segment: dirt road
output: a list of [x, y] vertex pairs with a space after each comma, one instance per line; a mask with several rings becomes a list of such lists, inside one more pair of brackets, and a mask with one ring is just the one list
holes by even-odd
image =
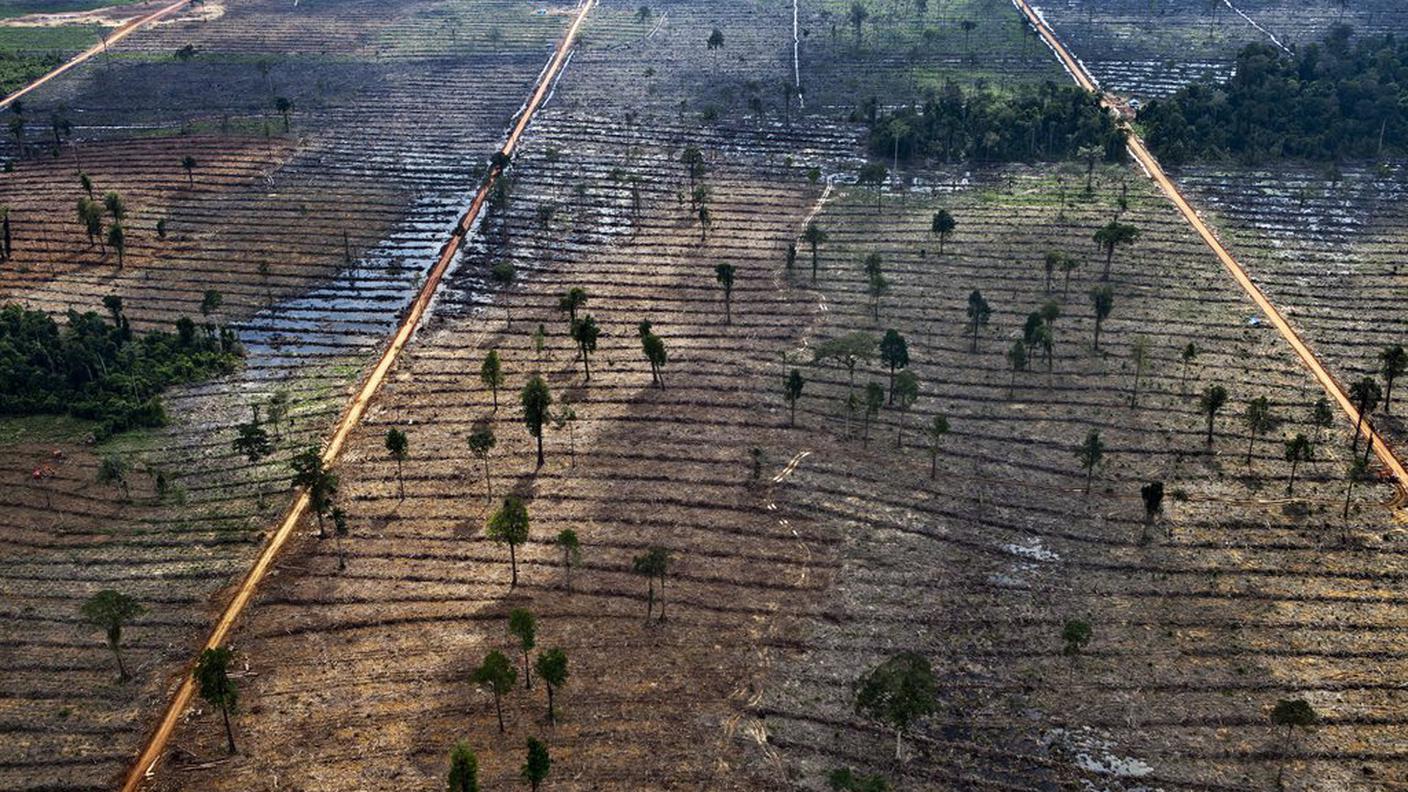
[[[1353, 424], [1359, 425], [1360, 415], [1344, 387], [1330, 374], [1307, 344], [1260, 288], [1185, 198], [1137, 133], [1126, 126], [1128, 151], [1169, 199], [1217, 257], [1239, 285], [1269, 320]], [[1102, 104], [1113, 111], [1119, 112], [1118, 100], [1104, 94], [1082, 65], [1065, 47], [1042, 17], [1024, 0], [1012, 0], [1062, 62], [1066, 70], [1082, 88], [1101, 96]], [[1379, 458], [1395, 478], [1401, 491], [1408, 491], [1408, 472], [1383, 437], [1365, 420], [1362, 430]]]
[[[368, 406], [420, 325], [441, 282], [482, 209], [489, 193], [503, 169], [495, 164], [488, 172], [475, 196], [427, 277], [425, 284], [406, 310], [405, 315], [376, 365], [367, 376], [339, 422], [323, 453], [324, 464], [335, 465], [350, 434], [360, 422]], [[297, 497], [231, 598], [204, 644], [205, 649], [222, 645], [308, 509], [311, 499], [304, 493]], [[122, 786], [123, 792], [136, 792], [154, 771], [177, 724], [195, 692], [189, 667], [183, 671], [181, 680], [161, 719], [128, 774]], [[595, 0], [584, 0], [570, 27], [561, 40], [529, 101], [525, 104], [500, 151], [506, 156], [511, 156], [533, 115], [548, 94]]]

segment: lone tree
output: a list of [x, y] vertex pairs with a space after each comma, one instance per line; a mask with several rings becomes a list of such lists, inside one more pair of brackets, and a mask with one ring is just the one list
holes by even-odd
[[1099, 350], [1099, 342], [1103, 323], [1111, 314], [1114, 300], [1113, 289], [1108, 286], [1093, 288], [1090, 294], [1095, 319], [1093, 348], [1097, 351]]
[[1364, 377], [1359, 381], [1352, 384], [1349, 393], [1351, 399], [1357, 409], [1358, 413], [1352, 445], [1352, 451], [1356, 451], [1360, 433], [1367, 415], [1373, 411], [1380, 401], [1381, 391], [1376, 381], [1371, 377]]
[[854, 686], [856, 713], [893, 727], [895, 734], [895, 753], [897, 761], [903, 758], [903, 734], [917, 721], [936, 712], [937, 681], [929, 661], [917, 652], [903, 651], [892, 656], [859, 678]]
[[979, 290], [973, 290], [968, 297], [967, 312], [969, 332], [972, 337], [972, 351], [976, 353], [978, 346], [979, 331], [989, 323], [992, 313], [991, 308]]
[[1131, 225], [1125, 224], [1113, 220], [1093, 233], [1093, 240], [1105, 254], [1105, 262], [1101, 280], [1109, 280], [1113, 256], [1117, 247], [1123, 247], [1132, 244], [1139, 236], [1139, 229]]
[[863, 432], [863, 445], [868, 446], [868, 437], [872, 420], [877, 416], [885, 403], [885, 388], [877, 382], [868, 382], [864, 393], [865, 417]]
[[1228, 394], [1225, 388], [1219, 385], [1212, 385], [1207, 388], [1199, 398], [1199, 412], [1206, 416], [1206, 443], [1209, 447], [1213, 444], [1214, 426], [1215, 418], [1225, 405], [1228, 398]]
[[1145, 513], [1145, 517], [1142, 541], [1148, 541], [1148, 529], [1162, 512], [1165, 489], [1163, 482], [1148, 482], [1142, 486], [1140, 491]]
[[1256, 439], [1261, 435], [1272, 430], [1277, 424], [1277, 420], [1272, 414], [1270, 404], [1267, 398], [1263, 396], [1249, 402], [1244, 413], [1243, 420], [1248, 429], [1249, 440], [1246, 463], [1250, 469]]
[[537, 792], [541, 784], [548, 776], [551, 765], [551, 761], [548, 750], [545, 744], [530, 736], [527, 740], [527, 752], [525, 762], [521, 769], [521, 775], [524, 781], [528, 782], [532, 792]]
[[584, 368], [584, 381], [591, 382], [591, 376], [589, 356], [596, 350], [601, 331], [592, 314], [587, 314], [573, 324], [571, 335], [573, 339], [577, 344]]
[[291, 482], [293, 487], [305, 489], [316, 517], [319, 531], [319, 538], [325, 538], [324, 518], [331, 506], [333, 496], [337, 493], [339, 482], [337, 475], [326, 468], [321, 455], [315, 447], [308, 447], [289, 462], [294, 472]]
[[939, 255], [943, 256], [946, 240], [956, 227], [956, 222], [952, 214], [947, 209], [941, 209], [933, 215], [931, 226], [931, 232], [939, 238]]
[[567, 588], [571, 590], [571, 576], [573, 567], [579, 563], [581, 557], [580, 540], [576, 532], [571, 529], [562, 529], [555, 539], [555, 543], [562, 553], [564, 571]]
[[657, 335], [648, 330], [641, 335], [642, 350], [650, 365], [653, 383], [663, 390], [664, 386], [663, 377], [661, 372], [668, 359], [667, 351], [663, 340]]
[[87, 623], [104, 631], [107, 643], [114, 655], [119, 669], [119, 682], [126, 682], [131, 678], [125, 666], [121, 650], [121, 639], [123, 626], [145, 613], [145, 609], [131, 597], [113, 590], [102, 590], [92, 595], [81, 607], [81, 615]]
[[1182, 365], [1181, 390], [1186, 391], [1186, 387], [1189, 374], [1190, 365], [1196, 360], [1200, 350], [1194, 342], [1190, 341], [1186, 345], [1180, 352], [1180, 357]]
[[124, 258], [126, 243], [126, 239], [123, 224], [119, 221], [114, 221], [109, 228], [107, 238], [107, 244], [117, 251], [119, 270], [124, 266]]
[[227, 740], [228, 754], [235, 754], [236, 750], [230, 718], [230, 712], [235, 708], [238, 698], [237, 688], [229, 677], [228, 670], [233, 657], [231, 650], [225, 646], [204, 649], [194, 669], [194, 677], [200, 697], [213, 707], [218, 707], [222, 714]]
[[516, 547], [527, 541], [530, 528], [529, 516], [526, 507], [521, 499], [513, 496], [505, 498], [502, 506], [490, 519], [487, 528], [487, 534], [490, 539], [507, 545], [510, 551], [511, 573], [511, 590], [517, 586], [516, 555]]
[[856, 179], [857, 185], [873, 187], [875, 191], [877, 211], [881, 208], [882, 204], [883, 187], [888, 177], [888, 168], [881, 162], [869, 162], [860, 167]]
[[536, 644], [536, 619], [529, 610], [521, 608], [516, 608], [510, 611], [508, 619], [508, 630], [510, 634], [518, 639], [523, 656], [523, 661], [525, 689], [531, 689], [531, 674], [529, 664], [529, 654]]
[[735, 280], [736, 270], [733, 264], [721, 263], [715, 266], [716, 279], [723, 290], [726, 313], [726, 324], [731, 324], [731, 296]]
[[931, 461], [931, 480], [936, 479], [937, 465], [941, 443], [951, 430], [948, 418], [942, 414], [934, 417], [930, 425], [926, 430], [925, 434], [928, 441], [928, 449]]
[[470, 450], [482, 463], [486, 486], [486, 497], [492, 497], [492, 485], [490, 471], [489, 460], [492, 450], [496, 445], [496, 438], [492, 430], [487, 423], [477, 425], [468, 438], [468, 445]]
[[661, 604], [658, 621], [665, 621], [664, 583], [670, 561], [670, 553], [661, 546], [652, 546], [645, 552], [633, 558], [633, 572], [647, 578], [648, 586], [647, 611], [647, 623], [654, 611], [655, 593], [655, 582], [658, 578], [660, 584]]
[[547, 693], [548, 705], [548, 719], [550, 723], [555, 723], [555, 692], [566, 684], [569, 675], [567, 655], [561, 648], [553, 648], [540, 653], [535, 663], [535, 671], [542, 680]]
[[273, 452], [273, 446], [267, 431], [255, 421], [240, 424], [236, 428], [238, 434], [232, 442], [232, 450], [245, 456], [249, 462], [256, 463]]
[[197, 160], [192, 156], [187, 155], [183, 158], [181, 163], [182, 167], [186, 172], [188, 176], [188, 186], [193, 188], [193, 172], [197, 165]]
[[1084, 494], [1088, 496], [1090, 492], [1093, 476], [1096, 469], [1102, 462], [1104, 454], [1104, 445], [1098, 430], [1091, 429], [1088, 433], [1083, 443], [1075, 448], [1075, 455], [1081, 467], [1085, 472], [1085, 479]]
[[898, 375], [895, 388], [898, 404], [901, 414], [901, 421], [897, 431], [897, 448], [903, 448], [903, 434], [906, 427], [908, 413], [919, 397], [919, 383], [917, 375], [911, 370], [905, 370]]
[[290, 130], [290, 114], [294, 106], [293, 101], [285, 97], [277, 97], [274, 102], [276, 111], [282, 116], [284, 131], [287, 134]]
[[1273, 725], [1286, 727], [1285, 735], [1282, 741], [1281, 760], [1279, 764], [1276, 784], [1278, 789], [1282, 788], [1285, 765], [1288, 761], [1295, 728], [1308, 729], [1318, 721], [1318, 715], [1310, 704], [1302, 698], [1292, 700], [1278, 700], [1270, 714], [1270, 719]]
[[585, 289], [578, 287], [571, 287], [559, 300], [558, 308], [562, 312], [568, 314], [569, 328], [577, 318], [577, 311], [587, 304], [589, 297]]
[[504, 384], [505, 378], [503, 373], [501, 360], [497, 350], [490, 350], [486, 355], [481, 365], [480, 376], [481, 382], [492, 391], [493, 408], [496, 412], [498, 408], [497, 391]]
[[450, 753], [450, 766], [448, 774], [448, 786], [449, 792], [479, 792], [479, 788], [477, 775], [478, 769], [477, 758], [466, 741], [460, 741], [452, 749]]
[[1287, 494], [1292, 495], [1298, 466], [1302, 462], [1307, 462], [1313, 460], [1313, 443], [1304, 433], [1299, 433], [1285, 442], [1285, 458], [1291, 465], [1287, 486]]
[[537, 465], [540, 469], [544, 463], [544, 458], [542, 441], [544, 426], [549, 417], [549, 411], [552, 401], [548, 386], [541, 376], [535, 375], [525, 386], [521, 394], [521, 400], [524, 410], [524, 422], [528, 432], [537, 440]]
[[390, 457], [396, 462], [398, 483], [399, 499], [404, 501], [405, 495], [403, 469], [403, 464], [408, 456], [408, 437], [404, 432], [392, 426], [386, 432], [384, 443]]
[[1408, 369], [1408, 352], [1400, 345], [1395, 345], [1385, 349], [1380, 355], [1380, 373], [1385, 378], [1384, 401], [1384, 412], [1388, 414], [1391, 410], [1391, 397], [1393, 385], [1396, 379]]
[[1077, 619], [1065, 621], [1062, 631], [1061, 637], [1064, 644], [1062, 653], [1073, 658], [1077, 657], [1092, 638], [1093, 632], [1091, 625], [1088, 621]]
[[794, 368], [784, 382], [785, 397], [789, 405], [790, 412], [789, 417], [789, 427], [795, 426], [796, 405], [801, 395], [805, 384], [805, 380], [799, 370]]
[[479, 667], [471, 673], [471, 682], [489, 691], [493, 696], [500, 733], [506, 732], [502, 713], [501, 698], [512, 690], [516, 682], [517, 672], [506, 656], [496, 649], [488, 653]]
[[714, 28], [706, 41], [706, 48], [711, 51], [723, 49], [725, 41], [724, 34], [718, 28]]
[[1333, 425], [1334, 412], [1327, 398], [1321, 396], [1311, 408], [1310, 422], [1316, 429], [1317, 439], [1323, 437], [1324, 431]]
[[903, 336], [894, 329], [887, 330], [879, 344], [880, 357], [881, 361], [889, 370], [889, 403], [893, 404], [895, 397], [895, 385], [896, 371], [907, 368], [909, 361], [907, 343]]
[[[1029, 364], [1029, 357], [1026, 344], [1021, 340], [1015, 340], [1007, 353], [1007, 359], [1011, 367], [1012, 375], [1009, 384], [1009, 400], [1013, 396], [1015, 389], [1015, 384], [1018, 373], [1027, 369]], [[1035, 331], [1032, 336], [1035, 337]]]
[[832, 360], [846, 369], [848, 376], [848, 391], [854, 389], [854, 377], [857, 364], [870, 360], [874, 355], [878, 345], [874, 336], [863, 332], [856, 332], [821, 342], [814, 348], [814, 362]]
[[811, 254], [811, 279], [814, 284], [817, 278], [819, 260], [818, 247], [829, 239], [827, 233], [816, 222], [809, 222], [801, 238], [809, 245]]

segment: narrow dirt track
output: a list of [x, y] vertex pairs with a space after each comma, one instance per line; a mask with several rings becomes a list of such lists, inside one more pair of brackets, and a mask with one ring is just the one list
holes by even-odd
[[132, 20], [120, 27], [109, 36], [73, 57], [53, 70], [0, 100], [0, 110], [9, 107], [12, 103], [74, 68], [89, 60], [138, 30], [176, 12], [189, 5], [189, 0], [179, 0], [143, 16]]
[[[1323, 365], [1315, 354], [1270, 300], [1182, 194], [1138, 134], [1125, 123], [1129, 152], [1214, 253], [1243, 290], [1266, 316], [1353, 424], [1360, 425], [1360, 414], [1345, 389]], [[1102, 92], [1081, 63], [1065, 47], [1042, 17], [1024, 0], [1011, 0], [1060, 60], [1067, 71], [1082, 88], [1100, 96], [1102, 105], [1114, 112], [1119, 112], [1119, 104], [1116, 99]], [[1401, 493], [1408, 492], [1408, 472], [1387, 442], [1373, 427], [1371, 421], [1365, 420], [1361, 430], [1379, 458], [1394, 476]]]
[[[445, 275], [478, 217], [494, 184], [503, 171], [500, 165], [493, 165], [429, 274], [424, 285], [408, 308], [394, 335], [348, 407], [323, 452], [323, 462], [329, 467], [336, 463], [350, 434], [360, 422], [367, 408], [423, 319]], [[209, 649], [223, 644], [307, 510], [310, 502], [308, 493], [300, 493], [235, 591], [202, 647]], [[125, 792], [136, 792], [153, 773], [175, 728], [194, 694], [193, 678], [188, 667], [183, 670], [181, 680], [159, 723], [128, 773], [121, 789]], [[524, 106], [500, 151], [506, 158], [511, 156], [529, 122], [548, 94], [569, 53], [581, 27], [596, 0], [583, 0], [571, 25], [559, 43], [532, 96]]]

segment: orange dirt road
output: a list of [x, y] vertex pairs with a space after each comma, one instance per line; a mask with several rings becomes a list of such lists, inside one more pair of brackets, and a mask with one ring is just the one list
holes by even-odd
[[[1128, 150], [1218, 258], [1243, 290], [1270, 321], [1353, 424], [1360, 425], [1360, 415], [1345, 389], [1325, 368], [1310, 348], [1200, 216], [1165, 172], [1139, 135], [1126, 124]], [[1080, 62], [1060, 42], [1053, 30], [1032, 8], [1026, 0], [1012, 0], [1061, 61], [1068, 72], [1081, 87], [1100, 96], [1103, 105], [1116, 114], [1122, 113], [1119, 100], [1102, 92]], [[1365, 419], [1362, 431], [1378, 456], [1394, 477], [1401, 492], [1408, 490], [1408, 472], [1383, 437]]]
[[[483, 207], [490, 190], [503, 170], [496, 165], [489, 170], [475, 196], [427, 277], [425, 284], [415, 298], [375, 366], [367, 376], [339, 422], [323, 453], [324, 463], [329, 466], [335, 464], [349, 436], [359, 423], [370, 403], [423, 319], [438, 287]], [[309, 495], [301, 493], [295, 500], [234, 593], [202, 648], [212, 648], [223, 644], [310, 505]], [[123, 792], [136, 792], [155, 769], [176, 726], [195, 692], [191, 669], [195, 665], [193, 657], [157, 727], [150, 736], [122, 785]], [[595, 0], [583, 0], [571, 25], [556, 49], [547, 69], [543, 72], [532, 96], [521, 112], [500, 151], [507, 156], [511, 156], [530, 120], [549, 92]]]
[[140, 29], [176, 12], [189, 5], [190, 0], [176, 0], [178, 1], [158, 9], [144, 16], [133, 19], [118, 28], [104, 40], [83, 51], [53, 70], [0, 100], [0, 109], [10, 106], [13, 102], [70, 70], [103, 52], [108, 48]]

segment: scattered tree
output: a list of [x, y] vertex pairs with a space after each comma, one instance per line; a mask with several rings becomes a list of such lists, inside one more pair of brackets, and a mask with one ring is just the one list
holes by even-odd
[[664, 389], [663, 377], [661, 372], [668, 359], [666, 348], [662, 338], [647, 329], [641, 336], [643, 352], [650, 365], [652, 377], [652, 384], [657, 385], [660, 389]]
[[479, 792], [479, 788], [477, 775], [478, 769], [477, 758], [466, 741], [459, 741], [450, 752], [450, 768], [448, 774], [448, 784], [449, 792]]
[[568, 660], [565, 652], [559, 648], [553, 648], [540, 653], [535, 663], [535, 669], [538, 676], [543, 680], [548, 700], [548, 715], [549, 723], [555, 723], [555, 692], [565, 685], [569, 675]]
[[145, 609], [132, 597], [113, 590], [102, 590], [89, 597], [81, 607], [81, 615], [87, 623], [104, 631], [108, 646], [113, 653], [119, 669], [119, 681], [125, 683], [130, 679], [121, 651], [122, 628], [134, 619], [145, 613]]
[[926, 431], [926, 437], [928, 441], [928, 449], [931, 460], [931, 481], [936, 478], [938, 457], [941, 443], [950, 431], [950, 426], [947, 416], [939, 415], [933, 418], [932, 422]]
[[1213, 444], [1214, 424], [1217, 415], [1225, 405], [1228, 398], [1228, 394], [1225, 388], [1219, 385], [1212, 385], [1207, 388], [1199, 398], [1199, 412], [1206, 416], [1206, 443], [1209, 447]]
[[1075, 455], [1085, 473], [1085, 481], [1084, 494], [1088, 496], [1090, 492], [1093, 476], [1096, 469], [1102, 462], [1104, 454], [1104, 445], [1098, 430], [1091, 429], [1088, 433], [1084, 442], [1075, 449]]
[[343, 544], [343, 540], [349, 533], [349, 527], [345, 511], [340, 508], [333, 508], [331, 515], [334, 527], [338, 556], [338, 565], [339, 571], [346, 570], [346, 563]]
[[1287, 495], [1292, 495], [1298, 465], [1302, 462], [1312, 461], [1313, 456], [1313, 443], [1304, 433], [1299, 433], [1285, 442], [1285, 458], [1291, 465], [1287, 486]]
[[527, 429], [537, 442], [537, 465], [540, 469], [544, 463], [544, 458], [542, 440], [544, 424], [548, 419], [552, 399], [546, 382], [539, 376], [535, 375], [525, 386], [521, 394], [521, 400], [524, 410], [524, 422]]
[[564, 529], [556, 536], [555, 543], [562, 554], [565, 581], [568, 589], [571, 590], [571, 579], [573, 567], [580, 563], [581, 554], [579, 537], [573, 529]]
[[1408, 354], [1402, 345], [1395, 345], [1385, 349], [1380, 355], [1380, 373], [1385, 378], [1384, 399], [1384, 412], [1388, 414], [1391, 410], [1391, 397], [1393, 385], [1396, 379], [1408, 369]]
[[1323, 436], [1323, 432], [1333, 424], [1334, 414], [1330, 404], [1326, 398], [1322, 396], [1316, 402], [1311, 411], [1310, 421], [1316, 429], [1317, 437]]
[[529, 516], [525, 505], [520, 498], [510, 496], [505, 499], [502, 506], [490, 518], [487, 528], [487, 534], [490, 539], [507, 545], [510, 551], [511, 573], [511, 590], [517, 586], [516, 555], [516, 547], [526, 542], [529, 535], [530, 525]]
[[846, 369], [848, 376], [848, 390], [853, 390], [855, 369], [858, 364], [873, 357], [877, 348], [876, 338], [868, 333], [859, 332], [823, 341], [814, 348], [814, 362], [825, 360], [832, 360]]
[[726, 313], [726, 324], [731, 324], [731, 295], [735, 281], [736, 269], [733, 264], [721, 263], [715, 266], [716, 279], [723, 290]]
[[1131, 349], [1131, 356], [1134, 367], [1134, 378], [1130, 401], [1131, 408], [1137, 406], [1140, 382], [1149, 363], [1150, 349], [1148, 339], [1141, 335], [1136, 337]]
[[583, 318], [575, 322], [572, 328], [572, 338], [577, 344], [584, 368], [584, 380], [590, 383], [591, 377], [589, 356], [596, 350], [601, 331], [594, 317], [590, 314], [586, 314]]
[[551, 761], [547, 747], [540, 741], [530, 736], [527, 740], [527, 754], [525, 762], [521, 769], [521, 775], [524, 780], [529, 783], [532, 792], [537, 792], [541, 784], [548, 776], [551, 765]]
[[501, 698], [512, 690], [516, 682], [517, 672], [506, 656], [496, 649], [488, 653], [480, 666], [472, 672], [471, 682], [489, 691], [493, 696], [500, 733], [506, 732], [502, 713]]
[[863, 435], [863, 444], [868, 446], [868, 438], [871, 422], [878, 415], [886, 400], [885, 388], [877, 382], [871, 382], [866, 384], [865, 393], [865, 419]]
[[1165, 488], [1163, 482], [1150, 482], [1142, 485], [1140, 493], [1145, 512], [1145, 520], [1142, 541], [1148, 541], [1148, 529], [1162, 511]]
[[480, 369], [480, 381], [491, 390], [494, 412], [498, 409], [497, 391], [504, 384], [505, 378], [503, 373], [501, 360], [497, 350], [490, 350], [486, 355]]
[[1274, 428], [1277, 424], [1276, 418], [1272, 414], [1269, 401], [1263, 396], [1252, 400], [1248, 404], [1243, 417], [1249, 433], [1249, 442], [1247, 456], [1247, 465], [1250, 469], [1255, 442], [1258, 437]]
[[523, 608], [516, 608], [510, 611], [508, 619], [508, 630], [511, 635], [518, 639], [523, 656], [524, 677], [525, 689], [531, 689], [531, 676], [529, 664], [529, 654], [536, 644], [536, 620], [531, 612]]
[[273, 452], [273, 445], [267, 431], [255, 421], [241, 423], [236, 427], [237, 435], [232, 444], [232, 450], [245, 456], [249, 462], [256, 463]]
[[310, 499], [310, 503], [315, 513], [319, 531], [319, 538], [325, 538], [324, 517], [331, 507], [332, 499], [338, 490], [339, 480], [336, 474], [326, 468], [321, 455], [316, 447], [308, 447], [290, 460], [290, 465], [294, 472], [290, 486], [304, 489]]
[[1099, 340], [1103, 324], [1113, 310], [1113, 289], [1108, 286], [1094, 288], [1090, 294], [1095, 318], [1094, 341], [1094, 350], [1099, 351]]
[[992, 313], [991, 308], [979, 290], [974, 290], [969, 294], [967, 311], [969, 332], [972, 338], [972, 351], [976, 353], [978, 346], [979, 331], [989, 323]]
[[1139, 229], [1131, 225], [1121, 223], [1114, 219], [1096, 231], [1093, 236], [1094, 242], [1105, 252], [1105, 263], [1101, 280], [1108, 280], [1113, 258], [1116, 248], [1131, 245], [1139, 236]]
[[1311, 705], [1303, 699], [1294, 700], [1278, 700], [1270, 714], [1270, 720], [1276, 726], [1285, 726], [1286, 730], [1282, 745], [1282, 757], [1279, 765], [1276, 785], [1278, 789], [1283, 788], [1283, 778], [1285, 766], [1289, 756], [1295, 728], [1308, 729], [1317, 723], [1318, 715]]
[[889, 369], [889, 403], [894, 404], [896, 371], [905, 369], [909, 363], [907, 344], [903, 336], [894, 329], [888, 329], [879, 343], [879, 348], [881, 363]]
[[892, 656], [862, 676], [854, 686], [856, 713], [884, 723], [895, 730], [896, 760], [903, 759], [903, 734], [917, 721], [936, 712], [937, 681], [928, 660], [917, 652], [903, 651]]
[[405, 496], [403, 470], [403, 464], [408, 456], [408, 438], [406, 434], [395, 427], [391, 427], [387, 431], [384, 439], [384, 443], [389, 455], [396, 463], [399, 494], [399, 499], [404, 500]]
[[789, 405], [789, 427], [795, 426], [795, 416], [797, 403], [803, 391], [805, 381], [800, 371], [794, 368], [790, 373], [785, 382], [785, 397]]
[[901, 421], [897, 433], [897, 448], [903, 448], [903, 434], [906, 426], [908, 412], [919, 396], [919, 383], [917, 375], [911, 370], [904, 370], [896, 377], [895, 392], [901, 414]]
[[633, 558], [633, 571], [647, 578], [648, 586], [647, 613], [647, 623], [654, 611], [655, 593], [655, 582], [658, 578], [660, 583], [661, 603], [658, 621], [665, 621], [664, 584], [670, 561], [670, 553], [662, 547], [652, 546], [645, 552]]
[[197, 160], [192, 156], [188, 155], [183, 158], [181, 163], [182, 167], [186, 172], [188, 176], [188, 186], [192, 188], [194, 184], [193, 179], [193, 172], [197, 165]]
[[1352, 445], [1352, 451], [1356, 451], [1360, 433], [1367, 416], [1375, 409], [1381, 399], [1381, 391], [1376, 381], [1371, 377], [1365, 377], [1351, 385], [1349, 395], [1357, 409], [1358, 413]]
[[194, 670], [194, 677], [200, 697], [213, 707], [219, 708], [222, 714], [227, 740], [228, 754], [236, 754], [236, 747], [229, 715], [237, 704], [238, 696], [236, 685], [229, 677], [229, 667], [234, 655], [228, 647], [206, 648], [200, 656]]
[[470, 450], [482, 463], [486, 485], [486, 497], [492, 497], [492, 486], [489, 462], [490, 455], [497, 442], [491, 427], [487, 423], [476, 425], [468, 439], [468, 445]]
[[1089, 621], [1076, 619], [1065, 622], [1061, 635], [1064, 645], [1062, 653], [1074, 659], [1082, 652], [1093, 636], [1093, 631]]
[[956, 221], [952, 214], [946, 209], [941, 209], [933, 215], [931, 223], [931, 232], [939, 238], [939, 255], [943, 256], [946, 240], [956, 227]]
[[818, 250], [819, 245], [824, 244], [828, 238], [827, 234], [816, 222], [809, 222], [801, 238], [809, 245], [811, 253], [811, 279], [814, 284], [817, 279], [819, 257]]

